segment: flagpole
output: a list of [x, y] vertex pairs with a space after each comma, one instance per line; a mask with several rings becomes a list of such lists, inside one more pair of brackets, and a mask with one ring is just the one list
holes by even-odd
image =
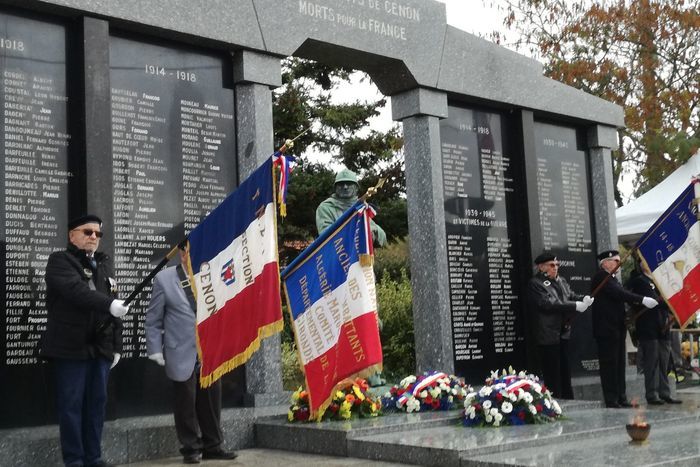
[[124, 305], [127, 306], [138, 296], [143, 289], [153, 278], [176, 254], [181, 245], [183, 245], [187, 241], [187, 237], [184, 240], [180, 242], [167, 253], [165, 257], [161, 260], [142, 282], [138, 284], [129, 296], [124, 301]]

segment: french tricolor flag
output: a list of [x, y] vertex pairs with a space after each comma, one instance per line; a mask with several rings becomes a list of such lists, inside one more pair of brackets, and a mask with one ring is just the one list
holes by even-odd
[[661, 296], [665, 299], [683, 329], [700, 309], [700, 224], [698, 220], [698, 208], [697, 201], [700, 197], [700, 182], [695, 178], [685, 190], [641, 238], [636, 245], [639, 255], [652, 272], [653, 278]]
[[382, 369], [382, 353], [378, 327], [374, 273], [370, 262], [371, 233], [367, 228], [372, 213], [365, 201], [360, 201], [347, 211], [282, 272], [283, 281], [300, 359], [304, 369], [312, 419], [319, 417], [330, 403], [334, 392], [344, 379], [367, 376]]
[[282, 330], [283, 324], [281, 311], [279, 273], [276, 239], [276, 220], [274, 207], [273, 162], [270, 158], [263, 164], [198, 225], [189, 235], [189, 253], [190, 277], [197, 304], [197, 339], [201, 367], [200, 380], [203, 387], [209, 386], [224, 374], [244, 363], [259, 347], [262, 339]]

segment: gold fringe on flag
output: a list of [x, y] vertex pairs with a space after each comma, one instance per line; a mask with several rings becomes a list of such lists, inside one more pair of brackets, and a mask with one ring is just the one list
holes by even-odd
[[360, 254], [359, 257], [359, 261], [361, 266], [364, 267], [372, 267], [374, 263], [374, 255], [364, 254]]

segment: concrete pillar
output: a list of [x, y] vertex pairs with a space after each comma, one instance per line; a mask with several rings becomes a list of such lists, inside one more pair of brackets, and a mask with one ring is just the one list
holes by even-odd
[[448, 116], [447, 97], [445, 93], [423, 88], [415, 88], [392, 97], [392, 119], [403, 122], [410, 248], [416, 360], [417, 366], [416, 371], [436, 370], [454, 372], [454, 363], [449, 292], [442, 170], [441, 142], [439, 120]]
[[[244, 180], [264, 161], [274, 152], [273, 139], [272, 96], [271, 89], [281, 85], [281, 65], [278, 57], [247, 51], [239, 51], [233, 56], [237, 135], [237, 165], [239, 182]], [[263, 406], [287, 403], [287, 397], [282, 390], [281, 353], [280, 334], [262, 340], [260, 348], [246, 364], [246, 385], [245, 404], [249, 406]]]

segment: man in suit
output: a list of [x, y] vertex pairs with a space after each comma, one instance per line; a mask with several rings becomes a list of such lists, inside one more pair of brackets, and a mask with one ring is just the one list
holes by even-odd
[[540, 364], [544, 381], [555, 397], [567, 399], [574, 399], [568, 356], [568, 344], [570, 337], [570, 323], [576, 312], [583, 313], [594, 301], [592, 297], [578, 295], [573, 292], [565, 279], [559, 275], [559, 262], [556, 256], [550, 252], [544, 252], [535, 259], [536, 273], [529, 281], [527, 290], [528, 308], [533, 318], [535, 339], [538, 345]]
[[40, 356], [49, 360], [56, 386], [58, 419], [63, 462], [67, 466], [106, 466], [101, 454], [101, 441], [107, 396], [108, 371], [119, 362], [122, 343], [122, 323], [120, 318], [129, 311], [122, 301], [116, 299], [117, 288], [108, 255], [97, 251], [102, 234], [102, 220], [96, 215], [88, 214], [72, 220], [68, 223], [68, 245], [65, 250], [53, 252], [48, 259], [45, 276], [46, 286], [47, 324], [40, 346]]
[[196, 308], [185, 267], [187, 259], [186, 252], [180, 249], [181, 264], [164, 269], [156, 275], [153, 284], [151, 298], [145, 322], [148, 358], [165, 367], [166, 376], [174, 383], [174, 415], [176, 432], [181, 445], [180, 451], [183, 456], [183, 462], [189, 464], [199, 463], [203, 459], [214, 459], [229, 460], [237, 457], [236, 453], [222, 449], [223, 435], [220, 424], [221, 408], [221, 384], [219, 380], [207, 388], [201, 388], [199, 381], [199, 365], [196, 343]]
[[659, 304], [652, 298], [628, 291], [620, 283], [615, 276], [620, 263], [619, 251], [609, 250], [600, 253], [598, 259], [600, 268], [591, 281], [591, 290], [595, 291], [601, 283], [606, 282], [595, 295], [592, 316], [593, 333], [598, 346], [599, 370], [605, 405], [610, 408], [633, 407], [627, 399], [626, 392], [625, 372], [626, 362], [626, 337], [627, 329], [625, 323], [625, 303], [638, 306], [642, 305], [650, 310]]

